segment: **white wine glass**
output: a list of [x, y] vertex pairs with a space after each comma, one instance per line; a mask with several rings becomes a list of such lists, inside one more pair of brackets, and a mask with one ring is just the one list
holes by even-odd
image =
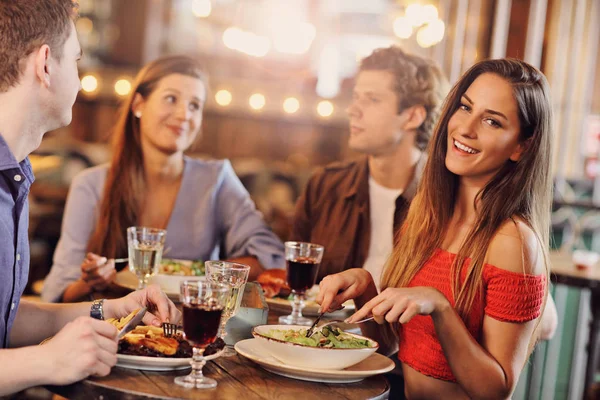
[[160, 265], [167, 232], [166, 230], [146, 227], [136, 227], [134, 226], [127, 229], [129, 267], [130, 271], [136, 275], [138, 279], [138, 290], [145, 288], [149, 277], [157, 273]]
[[[249, 275], [250, 267], [246, 265], [238, 263], [225, 261], [207, 261], [205, 264], [205, 270], [208, 281], [228, 286], [230, 289], [230, 295], [224, 309], [218, 336], [223, 340], [226, 335], [226, 325], [228, 320], [238, 312], [242, 300], [246, 283]], [[227, 346], [222, 356], [227, 357], [237, 354], [235, 351]]]

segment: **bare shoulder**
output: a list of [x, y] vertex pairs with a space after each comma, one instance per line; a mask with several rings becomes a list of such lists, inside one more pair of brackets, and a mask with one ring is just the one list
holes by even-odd
[[498, 230], [491, 242], [488, 249], [486, 262], [500, 268], [513, 272], [517, 272], [536, 275], [544, 273], [543, 250], [533, 229], [524, 221], [516, 217], [515, 219], [506, 221]]

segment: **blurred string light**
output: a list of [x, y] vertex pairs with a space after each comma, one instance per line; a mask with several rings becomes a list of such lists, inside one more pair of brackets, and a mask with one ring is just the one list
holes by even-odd
[[124, 79], [120, 79], [115, 82], [114, 89], [117, 94], [121, 96], [125, 96], [130, 93], [131, 89], [131, 83], [128, 79], [122, 78]]
[[219, 90], [215, 95], [215, 100], [219, 105], [224, 107], [230, 105], [232, 101], [232, 95], [230, 91], [222, 89], [224, 90]]
[[226, 47], [236, 50], [255, 57], [262, 57], [266, 55], [270, 49], [271, 43], [267, 37], [258, 35], [251, 32], [244, 31], [236, 27], [229, 27], [223, 34], [223, 41]]
[[285, 112], [289, 114], [293, 114], [297, 112], [298, 111], [300, 107], [300, 103], [298, 99], [294, 97], [289, 97], [284, 100], [283, 104], [283, 108]]
[[255, 93], [250, 96], [249, 100], [249, 104], [252, 109], [256, 110], [260, 110], [265, 106], [266, 102], [265, 96], [259, 93]]
[[282, 21], [273, 37], [274, 46], [277, 51], [288, 54], [303, 54], [308, 51], [316, 35], [316, 28], [311, 24], [307, 22], [296, 22], [289, 24]]
[[308, 52], [316, 35], [316, 30], [315, 26], [308, 22], [308, 7], [305, 0], [268, 0], [263, 3], [261, 24], [264, 28], [265, 32], [271, 39], [275, 50], [281, 53], [299, 55]]
[[325, 100], [323, 100], [318, 103], [317, 107], [317, 111], [320, 116], [325, 118], [329, 117], [333, 114], [334, 108], [333, 104], [329, 101]]
[[406, 16], [400, 16], [395, 19], [393, 24], [393, 28], [394, 34], [398, 37], [402, 39], [407, 39], [413, 34], [413, 29], [412, 25], [409, 20]]
[[95, 92], [98, 88], [98, 79], [93, 75], [85, 75], [81, 80], [81, 82], [82, 90], [87, 93], [91, 93]]
[[340, 73], [342, 60], [341, 59], [341, 50], [339, 42], [330, 39], [323, 47], [319, 57], [317, 75], [318, 78], [316, 87], [316, 91], [319, 96], [326, 99], [333, 98], [339, 94], [342, 78]]
[[210, 0], [193, 0], [192, 5], [192, 11], [195, 16], [199, 18], [205, 18], [209, 16], [210, 16], [212, 9], [212, 5]]
[[443, 38], [445, 30], [445, 26], [442, 20], [436, 20], [426, 25], [418, 31], [416, 38], [417, 42], [421, 47], [426, 48], [430, 47], [440, 42]]
[[93, 30], [94, 25], [92, 20], [86, 17], [82, 17], [84, 18], [79, 18], [76, 23], [76, 28], [78, 33], [83, 35], [87, 35], [91, 33]]
[[417, 42], [420, 46], [425, 48], [430, 47], [438, 43], [443, 39], [445, 31], [445, 25], [443, 21], [439, 19], [439, 14], [437, 8], [432, 4], [424, 5], [415, 3], [407, 6], [405, 10], [405, 15], [398, 16], [394, 21], [393, 26], [394, 35], [402, 39], [408, 39], [412, 34], [414, 30], [417, 30], [416, 38]]

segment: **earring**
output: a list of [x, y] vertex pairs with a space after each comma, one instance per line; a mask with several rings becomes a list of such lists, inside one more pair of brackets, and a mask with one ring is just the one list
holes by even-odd
[[134, 116], [139, 119], [139, 117], [140, 119], [142, 115], [141, 111], [136, 111], [135, 113], [134, 111]]

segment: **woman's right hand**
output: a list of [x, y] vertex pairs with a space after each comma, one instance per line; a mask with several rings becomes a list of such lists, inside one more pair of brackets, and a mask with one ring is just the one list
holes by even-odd
[[114, 261], [92, 253], [88, 253], [81, 265], [81, 272], [82, 274], [81, 279], [89, 285], [93, 289], [97, 291], [101, 291], [106, 289], [108, 285], [112, 282], [116, 275], [116, 271]]
[[369, 272], [361, 268], [352, 268], [336, 274], [329, 275], [323, 278], [319, 285], [320, 290], [315, 302], [321, 304], [320, 311], [330, 311], [338, 309], [344, 302], [362, 295], [366, 291], [370, 284], [374, 285], [372, 276]]

